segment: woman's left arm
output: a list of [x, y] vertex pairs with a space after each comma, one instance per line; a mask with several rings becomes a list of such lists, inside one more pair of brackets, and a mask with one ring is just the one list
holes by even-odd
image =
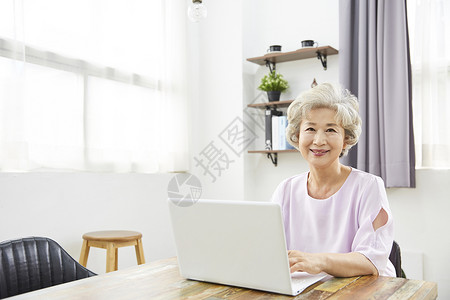
[[362, 254], [358, 252], [342, 253], [307, 253], [294, 250], [290, 250], [288, 253], [291, 273], [298, 271], [307, 272], [311, 274], [316, 274], [322, 272], [329, 274], [336, 277], [350, 277], [360, 275], [378, 275], [378, 271], [371, 261]]

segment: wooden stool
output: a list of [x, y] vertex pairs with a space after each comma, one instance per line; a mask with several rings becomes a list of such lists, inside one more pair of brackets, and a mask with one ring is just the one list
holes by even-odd
[[86, 267], [89, 253], [90, 247], [102, 248], [107, 250], [106, 265], [106, 272], [116, 271], [118, 268], [118, 248], [128, 246], [135, 246], [135, 249], [138, 265], [145, 263], [142, 241], [142, 233], [134, 231], [110, 230], [112, 231], [102, 231], [90, 232], [83, 235], [83, 243], [80, 258], [80, 264]]

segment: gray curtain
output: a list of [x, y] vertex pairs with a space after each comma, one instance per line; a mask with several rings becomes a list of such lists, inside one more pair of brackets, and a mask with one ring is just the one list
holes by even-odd
[[340, 82], [353, 93], [357, 96], [360, 102], [360, 112], [363, 123], [363, 130], [360, 140], [356, 146], [351, 149], [349, 155], [343, 159], [343, 163], [382, 177], [385, 182], [386, 187], [415, 187], [415, 160], [412, 118], [411, 83], [411, 72], [406, 7], [406, 0], [340, 0], [339, 14], [340, 22], [339, 70]]

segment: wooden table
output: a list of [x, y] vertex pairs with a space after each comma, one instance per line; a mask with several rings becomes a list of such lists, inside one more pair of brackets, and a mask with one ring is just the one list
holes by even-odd
[[437, 299], [437, 284], [432, 282], [386, 277], [366, 276], [347, 278], [333, 278], [319, 282], [312, 286], [296, 297], [287, 296], [246, 289], [187, 280], [179, 275], [177, 262], [175, 258], [171, 258], [141, 265], [134, 267], [84, 279], [16, 296], [8, 299], [80, 299], [84, 300], [95, 299], [204, 299], [212, 300], [225, 299], [371, 299]]

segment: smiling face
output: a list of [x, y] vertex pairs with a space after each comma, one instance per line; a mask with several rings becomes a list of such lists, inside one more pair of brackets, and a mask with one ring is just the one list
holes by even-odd
[[299, 139], [299, 149], [302, 155], [307, 161], [311, 168], [325, 168], [339, 163], [339, 157], [345, 145], [345, 132], [343, 127], [338, 124], [335, 119], [336, 112], [327, 108], [312, 109], [300, 124]]

